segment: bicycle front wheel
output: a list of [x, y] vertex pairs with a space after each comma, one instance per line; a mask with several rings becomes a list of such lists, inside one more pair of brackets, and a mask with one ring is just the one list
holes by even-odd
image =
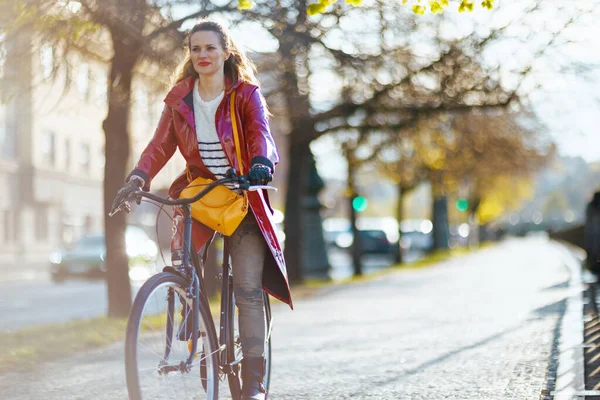
[[196, 352], [193, 356], [191, 365], [186, 364], [191, 354], [191, 341], [186, 339], [185, 321], [192, 324], [192, 299], [186, 295], [187, 284], [185, 279], [173, 273], [160, 273], [151, 277], [140, 289], [134, 301], [128, 322], [125, 345], [126, 379], [130, 399], [206, 399], [213, 400], [218, 398], [218, 348], [214, 327], [208, 310], [200, 303], [198, 314], [198, 322], [199, 332]]

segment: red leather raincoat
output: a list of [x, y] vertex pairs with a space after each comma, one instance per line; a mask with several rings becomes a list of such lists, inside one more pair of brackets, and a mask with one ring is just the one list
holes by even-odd
[[[273, 168], [279, 159], [273, 138], [271, 134], [262, 96], [258, 87], [250, 83], [239, 81], [233, 83], [227, 80], [225, 94], [215, 114], [216, 130], [225, 154], [231, 166], [238, 171], [247, 171], [252, 162], [259, 162]], [[186, 160], [192, 180], [199, 176], [216, 179], [203, 163], [198, 147], [193, 106], [193, 94], [195, 79], [191, 76], [173, 87], [164, 100], [165, 107], [153, 137], [141, 156], [135, 168], [130, 175], [137, 175], [145, 180], [144, 190], [148, 191], [152, 180], [172, 156], [177, 148]], [[270, 251], [265, 258], [263, 273], [263, 288], [272, 295], [292, 307], [292, 302], [282, 250], [275, 233], [272, 211], [266, 191], [248, 192], [249, 204], [264, 237]], [[243, 168], [238, 165], [231, 122], [230, 105], [230, 95], [235, 88], [235, 104], [236, 114], [239, 127], [241, 153]], [[196, 249], [200, 249], [213, 236], [214, 231], [194, 220], [192, 235], [192, 239]], [[188, 177], [184, 171], [172, 184], [168, 194], [173, 198], [178, 198], [181, 190], [189, 184]]]

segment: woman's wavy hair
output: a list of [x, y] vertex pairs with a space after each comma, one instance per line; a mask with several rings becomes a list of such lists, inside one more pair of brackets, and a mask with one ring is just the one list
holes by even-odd
[[247, 56], [244, 51], [240, 50], [233, 41], [227, 29], [217, 22], [208, 19], [204, 19], [192, 27], [187, 36], [187, 54], [184, 60], [177, 68], [174, 80], [174, 85], [189, 77], [193, 77], [198, 78], [198, 74], [194, 68], [191, 59], [191, 36], [195, 33], [201, 31], [211, 31], [217, 33], [219, 36], [221, 44], [224, 50], [229, 52], [230, 56], [224, 63], [224, 74], [233, 82], [239, 79], [254, 84], [258, 86], [259, 84], [256, 74], [257, 74], [255, 65]]

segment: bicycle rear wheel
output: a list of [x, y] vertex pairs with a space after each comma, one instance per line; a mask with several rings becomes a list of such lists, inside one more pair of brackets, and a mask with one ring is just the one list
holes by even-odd
[[[232, 317], [228, 324], [234, 328], [229, 330], [228, 345], [227, 349], [228, 359], [228, 363], [234, 363], [232, 369], [232, 373], [228, 374], [228, 381], [232, 399], [237, 400], [241, 398], [241, 390], [242, 386], [241, 373], [241, 365], [242, 355], [241, 342], [239, 334], [239, 322], [238, 311], [235, 302], [235, 296], [232, 295], [231, 308], [229, 315]], [[268, 294], [263, 291], [264, 303], [265, 307], [266, 325], [265, 362], [266, 366], [265, 370], [265, 374], [263, 378], [266, 394], [265, 398], [267, 398], [270, 384], [271, 362], [271, 331], [272, 327], [270, 303]]]
[[213, 400], [218, 398], [218, 349], [214, 326], [207, 308], [200, 302], [198, 320], [199, 334], [196, 353], [189, 371], [185, 367], [191, 351], [187, 341], [178, 340], [178, 333], [186, 329], [182, 325], [181, 309], [186, 309], [186, 320], [192, 321], [192, 300], [186, 296], [187, 283], [183, 277], [172, 273], [160, 273], [151, 277], [140, 289], [134, 301], [128, 322], [125, 345], [126, 379], [130, 399], [146, 399], [150, 398], [171, 399], [206, 399]]

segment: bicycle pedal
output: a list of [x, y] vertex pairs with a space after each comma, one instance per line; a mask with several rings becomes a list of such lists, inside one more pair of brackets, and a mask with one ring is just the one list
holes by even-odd
[[[192, 345], [192, 340], [190, 340], [192, 339], [188, 340], [188, 351], [190, 352], [192, 351], [193, 343]], [[195, 353], [197, 354], [194, 354], [194, 359], [196, 359], [197, 358], [199, 353]]]
[[[188, 339], [187, 343], [188, 351], [191, 352], [192, 350], [192, 340], [190, 339]], [[199, 332], [198, 335], [199, 339], [204, 336], [206, 336], [206, 333], [204, 332]], [[194, 358], [197, 358], [199, 353], [196, 353], [194, 356]]]

